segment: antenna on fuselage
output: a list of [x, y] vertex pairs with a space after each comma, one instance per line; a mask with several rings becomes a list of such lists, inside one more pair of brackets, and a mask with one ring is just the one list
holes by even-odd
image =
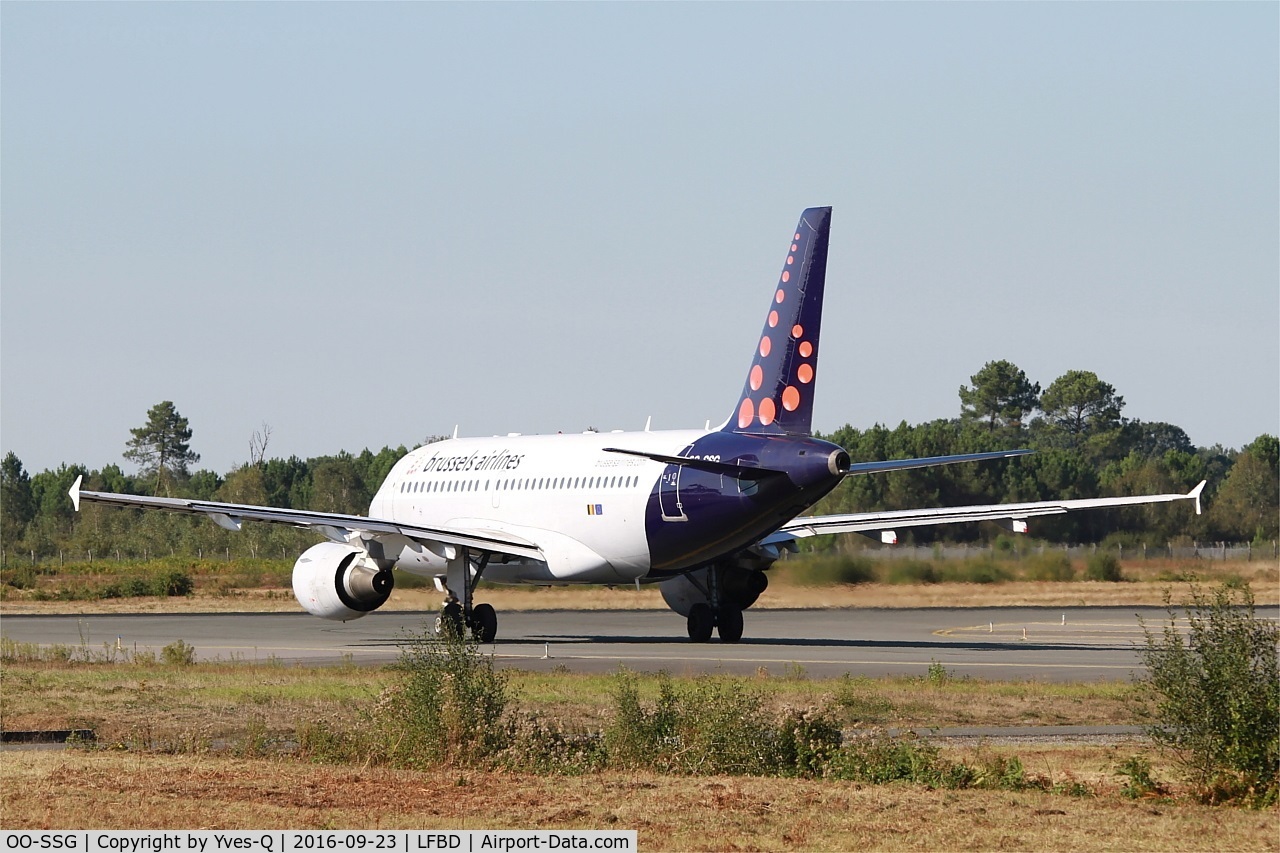
[[644, 430], [645, 433], [650, 432], [652, 417], [651, 415], [647, 418]]
[[455, 441], [458, 437], [459, 425], [455, 424], [455, 426], [452, 437]]

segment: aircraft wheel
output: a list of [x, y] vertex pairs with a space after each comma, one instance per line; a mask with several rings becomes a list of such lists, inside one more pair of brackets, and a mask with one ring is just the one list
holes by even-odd
[[435, 623], [435, 632], [437, 636], [442, 637], [448, 636], [453, 637], [461, 636], [464, 626], [462, 607], [456, 603], [449, 603], [444, 606]]
[[474, 606], [472, 613], [472, 628], [475, 639], [480, 643], [492, 643], [496, 637], [498, 624], [496, 612], [490, 604], [482, 603]]
[[691, 607], [687, 620], [688, 635], [691, 641], [697, 643], [704, 643], [710, 640], [714, 625], [714, 618], [710, 607], [704, 603], [697, 603]]
[[744, 622], [742, 609], [730, 606], [721, 608], [718, 621], [718, 632], [722, 642], [733, 643], [740, 641], [744, 630]]

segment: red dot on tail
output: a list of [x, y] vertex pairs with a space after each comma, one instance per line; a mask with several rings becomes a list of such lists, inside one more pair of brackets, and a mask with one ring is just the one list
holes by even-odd
[[800, 393], [796, 387], [792, 386], [787, 386], [782, 395], [782, 403], [784, 408], [788, 411], [795, 411], [800, 404], [801, 398]]
[[814, 374], [814, 370], [812, 366], [808, 364], [801, 364], [797, 370], [797, 377], [802, 384], [807, 384], [813, 381]]
[[783, 271], [781, 278], [782, 282], [786, 283], [789, 279], [789, 271]]
[[780, 304], [784, 302], [786, 293], [782, 289], [778, 289], [775, 295], [775, 301]]
[[761, 357], [767, 357], [771, 351], [771, 341], [769, 337], [765, 335], [760, 342], [759, 351]]
[[738, 417], [738, 425], [740, 429], [744, 429], [750, 425], [754, 417], [754, 406], [750, 398], [744, 398], [740, 406]]
[[762, 383], [763, 375], [762, 367], [757, 364], [751, 368], [749, 376], [749, 382], [750, 388], [754, 391], [760, 389]]
[[776, 408], [775, 404], [771, 398], [766, 398], [760, 402], [759, 411], [759, 418], [762, 425], [767, 426], [773, 422], [776, 416]]
[[768, 317], [768, 324], [771, 328], [776, 327], [779, 320], [778, 312], [775, 310], [771, 311]]
[[798, 351], [801, 356], [807, 358], [811, 356], [813, 352], [813, 347], [811, 343], [807, 341], [803, 341], [799, 346]]
[[803, 333], [803, 327], [798, 324], [793, 326], [791, 333], [794, 338], [798, 338], [802, 337]]

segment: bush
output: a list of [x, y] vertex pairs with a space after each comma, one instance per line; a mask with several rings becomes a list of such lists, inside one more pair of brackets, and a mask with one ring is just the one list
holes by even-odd
[[893, 560], [888, 563], [886, 570], [885, 581], [892, 584], [932, 584], [940, 582], [941, 578], [939, 572], [932, 563], [926, 561], [908, 560]]
[[1119, 582], [1124, 580], [1118, 558], [1109, 552], [1105, 551], [1101, 551], [1091, 554], [1087, 561], [1085, 577], [1089, 580], [1115, 582]]
[[195, 647], [180, 639], [162, 648], [161, 658], [164, 663], [170, 665], [186, 666], [191, 665], [195, 662]]
[[788, 561], [785, 574], [795, 583], [804, 586], [823, 586], [835, 584], [856, 584], [873, 582], [877, 579], [875, 563], [867, 557], [835, 556], [820, 556], [813, 555]]
[[1069, 558], [1063, 553], [1059, 551], [1047, 551], [1043, 553], [1033, 555], [1026, 560], [1024, 573], [1027, 580], [1034, 581], [1073, 581], [1075, 576], [1075, 571]]
[[149, 592], [144, 594], [150, 594], [162, 597], [174, 597], [191, 595], [194, 590], [194, 583], [190, 575], [185, 571], [178, 569], [167, 569], [152, 578]]
[[615, 688], [615, 714], [603, 737], [611, 766], [695, 774], [774, 775], [782, 771], [783, 759], [779, 744], [779, 728], [765, 716], [760, 697], [734, 678], [699, 677], [685, 691], [677, 691], [667, 676], [660, 678], [657, 702], [648, 707], [641, 703], [633, 674], [621, 672]]
[[469, 632], [443, 632], [438, 636], [428, 630], [408, 638], [396, 667], [402, 682], [384, 696], [376, 720], [387, 730], [385, 740], [388, 759], [397, 766], [424, 768], [441, 765], [474, 767], [495, 756], [508, 745], [508, 731], [503, 717], [510, 700], [506, 678], [495, 670], [492, 658], [481, 654]]
[[1169, 622], [1158, 635], [1143, 626], [1146, 642], [1142, 655], [1148, 673], [1138, 681], [1144, 693], [1154, 702], [1156, 723], [1147, 730], [1153, 741], [1172, 751], [1203, 799], [1213, 802], [1238, 798], [1256, 805], [1275, 803], [1280, 785], [1280, 677], [1277, 656], [1280, 628], [1272, 621], [1257, 617], [1250, 589], [1235, 590], [1221, 585], [1210, 598], [1193, 585], [1190, 603], [1184, 606], [1189, 632], [1185, 640], [1173, 608], [1169, 607]]

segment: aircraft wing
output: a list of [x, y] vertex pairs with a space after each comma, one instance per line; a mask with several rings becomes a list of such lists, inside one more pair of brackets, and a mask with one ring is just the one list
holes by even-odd
[[238, 531], [243, 520], [283, 524], [316, 531], [335, 542], [352, 542], [357, 538], [416, 548], [446, 546], [465, 547], [474, 550], [544, 560], [545, 556], [535, 543], [503, 532], [457, 528], [412, 526], [393, 521], [361, 516], [193, 500], [130, 495], [80, 490], [82, 477], [78, 477], [68, 492], [78, 512], [81, 501], [112, 506], [152, 509], [207, 517], [225, 529]]
[[[1027, 532], [1026, 519], [1031, 517], [1061, 514], [1075, 510], [1149, 504], [1194, 499], [1197, 514], [1201, 513], [1200, 496], [1206, 482], [1202, 481], [1187, 494], [1172, 494], [971, 506], [798, 517], [785, 524], [764, 542], [766, 543], [825, 534], [879, 531], [890, 534], [892, 528], [979, 521], [994, 521], [1003, 523], [1016, 532]], [[883, 542], [892, 543], [897, 539], [881, 536]]]

